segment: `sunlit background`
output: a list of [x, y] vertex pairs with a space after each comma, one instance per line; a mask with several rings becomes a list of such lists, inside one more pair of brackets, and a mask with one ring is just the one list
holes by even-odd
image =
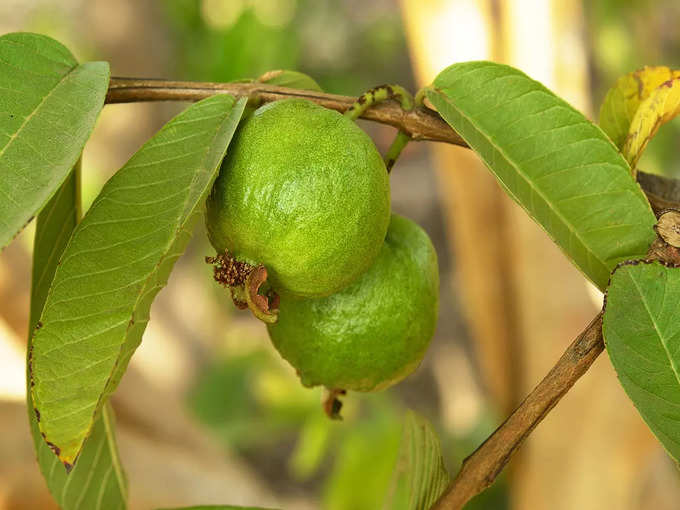
[[[201, 226], [154, 305], [144, 340], [113, 399], [122, 459], [128, 474], [132, 509], [218, 503], [291, 509], [372, 510], [381, 508], [395, 462], [405, 409], [412, 408], [432, 422], [440, 436], [448, 468], [452, 473], [549, 369], [566, 346], [598, 310], [602, 299], [526, 215], [506, 198], [475, 156], [464, 149], [418, 142], [409, 146], [391, 175], [393, 208], [418, 222], [430, 234], [438, 251], [442, 284], [439, 328], [418, 372], [399, 385], [379, 394], [347, 396], [343, 422], [330, 422], [320, 410], [321, 390], [304, 389], [291, 369], [270, 346], [264, 325], [234, 308], [224, 290], [211, 281], [211, 270], [202, 259], [212, 252]], [[22, 30], [46, 33], [67, 45], [80, 60], [110, 60], [113, 75], [218, 81], [252, 78], [272, 69], [295, 69], [311, 74], [328, 92], [356, 95], [380, 83], [399, 83], [414, 91], [452, 62], [487, 58], [515, 65], [546, 84], [595, 120], [601, 99], [617, 76], [650, 63], [680, 67], [680, 3], [675, 0], [405, 0], [401, 1], [257, 0], [1, 0], [0, 33]], [[676, 509], [680, 500], [678, 473], [624, 395], [606, 356], [602, 357], [535, 432], [493, 488], [469, 505], [480, 509]], [[30, 225], [0, 258], [0, 509], [54, 509], [36, 464], [26, 418], [24, 370], [33, 229]], [[90, 204], [103, 183], [183, 104], [107, 105], [84, 155], [85, 206]], [[639, 165], [648, 172], [680, 174], [679, 124], [664, 126]], [[389, 127], [361, 122], [384, 153], [395, 132]]]

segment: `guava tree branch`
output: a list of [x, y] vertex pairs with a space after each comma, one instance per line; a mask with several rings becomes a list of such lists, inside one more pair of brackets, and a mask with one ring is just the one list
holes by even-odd
[[[601, 328], [603, 316], [600, 312], [567, 349], [554, 367], [510, 416], [464, 463], [459, 473], [433, 508], [437, 510], [453, 510], [462, 508], [470, 499], [491, 485], [523, 441], [581, 376], [585, 373], [604, 348]], [[220, 93], [249, 97], [254, 103], [266, 102], [295, 97], [309, 100], [326, 107], [344, 113], [356, 100], [352, 97], [272, 86], [259, 83], [220, 83], [192, 82], [129, 78], [112, 78], [106, 102], [115, 103], [146, 101], [195, 101]], [[410, 135], [413, 140], [430, 140], [467, 147], [466, 143], [431, 109], [419, 107], [409, 112], [404, 111], [396, 101], [381, 102], [364, 112], [362, 118], [390, 125]], [[680, 181], [638, 172], [638, 181], [645, 192], [655, 212], [671, 208], [680, 208]]]
[[436, 510], [461, 510], [468, 501], [491, 485], [507, 463], [514, 452], [520, 447], [524, 440], [574, 384], [588, 369], [604, 349], [604, 343], [602, 335], [602, 313], [599, 313], [586, 328], [572, 343], [563, 354], [557, 363], [519, 406], [477, 450], [464, 460], [462, 467], [439, 500], [432, 508]]
[[[107, 104], [120, 103], [154, 101], [196, 101], [216, 94], [225, 93], [240, 97], [248, 97], [257, 102], [268, 102], [295, 97], [310, 100], [325, 107], [344, 113], [355, 101], [353, 97], [267, 85], [258, 82], [240, 83], [224, 83], [162, 80], [158, 79], [112, 77], [106, 99]], [[417, 141], [425, 140], [442, 142], [467, 147], [465, 141], [443, 121], [437, 113], [427, 107], [419, 107], [409, 112], [404, 111], [395, 100], [377, 104], [363, 113], [362, 118], [396, 127]], [[680, 208], [680, 186], [676, 180], [662, 179], [638, 171], [638, 179], [655, 211], [670, 208]]]
[[[357, 99], [353, 97], [267, 85], [258, 82], [236, 83], [227, 83], [172, 81], [153, 79], [125, 78], [111, 77], [106, 103], [121, 103], [147, 101], [196, 101], [213, 95], [226, 93], [239, 97], [248, 97], [257, 102], [269, 102], [289, 98], [301, 98], [310, 100], [327, 108], [344, 113]], [[436, 112], [426, 108], [421, 108], [407, 112], [395, 101], [377, 103], [362, 114], [362, 118], [394, 126], [410, 135], [413, 140], [431, 140], [466, 146], [465, 142], [439, 116]]]

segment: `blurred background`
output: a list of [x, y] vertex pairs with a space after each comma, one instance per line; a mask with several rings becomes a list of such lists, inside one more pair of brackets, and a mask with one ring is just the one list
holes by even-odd
[[[343, 422], [331, 422], [320, 412], [321, 390], [303, 389], [293, 371], [270, 346], [264, 325], [234, 308], [226, 292], [214, 283], [203, 257], [212, 253], [201, 225], [153, 307], [145, 338], [113, 399], [122, 459], [129, 478], [131, 509], [213, 503], [269, 506], [287, 509], [370, 510], [381, 508], [397, 455], [404, 413], [410, 407], [430, 420], [439, 434], [450, 473], [489, 434], [540, 379], [601, 306], [601, 297], [518, 207], [503, 195], [493, 178], [469, 150], [418, 141], [407, 148], [391, 175], [394, 210], [417, 221], [430, 234], [438, 251], [442, 286], [440, 320], [433, 342], [419, 370], [400, 385], [378, 394], [346, 396]], [[463, 60], [490, 59], [511, 64], [537, 78], [595, 120], [605, 92], [618, 76], [650, 63], [677, 67], [680, 54], [680, 3], [673, 0], [379, 0], [58, 0], [1, 0], [0, 33], [23, 30], [45, 33], [66, 44], [80, 60], [110, 60], [113, 75], [218, 81], [256, 77], [268, 70], [286, 68], [308, 72], [326, 91], [354, 96], [379, 83], [399, 83], [414, 91], [448, 65]], [[490, 509], [676, 509], [680, 498], [678, 472], [625, 396], [604, 354], [530, 437], [496, 484], [468, 507]], [[24, 373], [33, 229], [30, 225], [0, 258], [0, 509], [54, 508], [36, 464], [26, 419]], [[84, 155], [84, 206], [89, 205], [104, 182], [166, 121], [185, 105], [160, 103], [106, 106]], [[646, 171], [674, 175], [680, 174], [680, 124], [664, 126], [639, 165]], [[390, 127], [361, 122], [383, 153], [395, 134]]]

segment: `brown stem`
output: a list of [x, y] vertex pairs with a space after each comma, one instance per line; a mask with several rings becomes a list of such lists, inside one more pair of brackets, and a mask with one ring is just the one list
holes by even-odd
[[[310, 100], [323, 106], [344, 113], [356, 101], [355, 97], [330, 94], [314, 91], [293, 89], [254, 82], [248, 83], [225, 83], [195, 82], [113, 77], [110, 82], [106, 103], [120, 103], [146, 101], [196, 101], [216, 94], [227, 93], [236, 96], [245, 96], [261, 102], [269, 102], [289, 98], [301, 98]], [[394, 126], [409, 134], [413, 140], [432, 140], [466, 146], [465, 142], [432, 110], [422, 107], [408, 112], [403, 110], [397, 101], [387, 101], [376, 105], [363, 113], [362, 118]]]
[[437, 510], [457, 510], [463, 508], [468, 501], [491, 485], [502, 470], [514, 452], [520, 447], [524, 440], [574, 384], [588, 369], [604, 348], [604, 343], [601, 330], [603, 316], [601, 311], [567, 349], [557, 363], [529, 395], [498, 429], [471, 455], [465, 459], [458, 474], [432, 509]]
[[[155, 101], [196, 101], [216, 94], [223, 93], [249, 97], [256, 101], [267, 102], [294, 97], [307, 99], [326, 107], [343, 113], [355, 102], [356, 98], [326, 93], [273, 86], [255, 82], [249, 83], [223, 83], [163, 80], [159, 79], [111, 77], [106, 103], [120, 103]], [[396, 127], [410, 136], [412, 140], [419, 141], [425, 140], [442, 142], [467, 147], [466, 142], [442, 120], [436, 112], [420, 105], [410, 112], [404, 111], [396, 100], [378, 104], [364, 112], [362, 118]], [[680, 185], [676, 180], [658, 178], [638, 171], [638, 179], [655, 211], [671, 208], [680, 208]]]
[[340, 389], [326, 389], [326, 395], [323, 400], [322, 406], [325, 413], [330, 419], [337, 420], [342, 420], [342, 417], [340, 413], [342, 407], [342, 403], [339, 397], [346, 395], [346, 390]]

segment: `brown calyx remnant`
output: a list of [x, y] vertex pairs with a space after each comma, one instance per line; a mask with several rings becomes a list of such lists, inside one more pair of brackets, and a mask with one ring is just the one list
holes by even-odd
[[249, 274], [253, 271], [254, 267], [246, 262], [236, 260], [227, 250], [222, 254], [218, 254], [214, 257], [205, 257], [206, 263], [213, 264], [214, 277], [215, 281], [226, 287], [231, 287], [244, 284]]
[[237, 308], [242, 309], [250, 308], [254, 315], [265, 322], [270, 323], [275, 323], [278, 317], [279, 296], [271, 289], [264, 295], [259, 294], [260, 287], [267, 281], [267, 269], [261, 265], [256, 267], [234, 258], [227, 250], [222, 254], [218, 254], [214, 257], [205, 257], [206, 263], [213, 265], [214, 279], [221, 285], [230, 289], [232, 300]]
[[205, 256], [206, 263], [213, 265], [213, 279], [221, 285], [230, 289], [232, 300], [238, 309], [244, 309], [248, 308], [248, 304], [245, 299], [243, 287], [247, 278], [254, 269], [252, 265], [234, 258], [227, 250], [222, 254], [218, 254], [214, 257]]
[[278, 318], [279, 297], [272, 289], [265, 295], [259, 294], [260, 287], [266, 282], [268, 275], [266, 268], [261, 265], [253, 269], [246, 279], [245, 286], [247, 304], [256, 317], [267, 323], [275, 323]]
[[322, 404], [325, 414], [331, 419], [338, 420], [342, 420], [340, 413], [343, 404], [339, 399], [340, 396], [346, 395], [346, 390], [340, 389], [328, 389]]

